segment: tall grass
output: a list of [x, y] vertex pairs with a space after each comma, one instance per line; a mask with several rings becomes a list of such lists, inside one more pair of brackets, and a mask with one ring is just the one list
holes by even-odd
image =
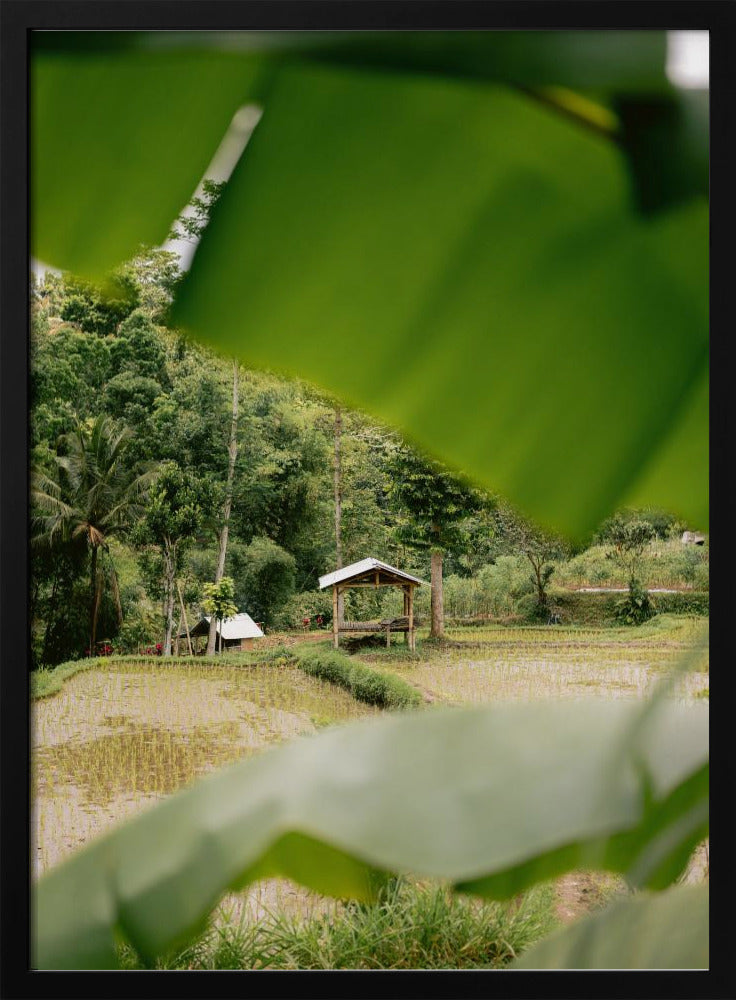
[[[476, 617], [502, 619], [522, 614], [524, 599], [534, 593], [530, 578], [531, 568], [524, 555], [504, 555], [497, 558], [495, 563], [484, 566], [472, 577], [449, 575], [444, 579], [444, 610], [447, 619]], [[654, 540], [648, 547], [642, 559], [640, 570], [640, 582], [647, 588], [661, 587], [707, 592], [709, 588], [709, 546], [684, 546], [678, 539]], [[628, 582], [621, 570], [607, 555], [609, 547], [595, 544], [570, 560], [557, 563], [551, 579], [552, 589], [588, 587], [625, 588]], [[382, 618], [402, 613], [400, 594], [387, 590], [369, 594], [372, 605], [368, 608], [368, 596], [364, 599], [363, 617]], [[428, 619], [430, 607], [430, 592], [428, 587], [421, 587], [415, 596], [415, 615]]]
[[[296, 914], [269, 912], [261, 922], [232, 919], [213, 924], [192, 946], [160, 963], [159, 968], [213, 970], [235, 969], [310, 970], [343, 969], [452, 969], [501, 968], [555, 926], [554, 889], [542, 884], [511, 903], [486, 902], [453, 894], [447, 887], [433, 883], [421, 883], [399, 878], [391, 881], [373, 904], [347, 903], [335, 904], [323, 913], [305, 919]], [[143, 967], [131, 948], [122, 952], [125, 967], [132, 969]]]

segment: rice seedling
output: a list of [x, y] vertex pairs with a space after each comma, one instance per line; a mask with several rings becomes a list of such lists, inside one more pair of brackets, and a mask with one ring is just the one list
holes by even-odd
[[377, 713], [377, 708], [354, 701], [347, 692], [289, 666], [280, 665], [275, 657], [272, 662], [231, 664], [109, 661], [70, 676], [57, 695], [34, 702], [32, 713], [33, 834], [35, 867], [40, 872], [101, 832], [154, 801], [186, 785], [204, 773], [279, 741], [316, 732], [315, 715], [321, 726]]
[[[378, 650], [362, 657], [384, 670], [395, 672], [436, 700], [454, 703], [479, 703], [497, 700], [536, 699], [554, 697], [581, 698], [593, 695], [612, 698], [643, 698], [664, 674], [671, 670], [681, 655], [696, 647], [702, 625], [697, 620], [666, 616], [638, 629], [624, 628], [538, 627], [530, 626], [512, 627], [494, 626], [449, 630], [446, 644], [418, 643], [418, 656], [385, 655]], [[692, 670], [678, 679], [675, 690], [678, 698], [691, 699], [708, 690], [708, 651], [702, 650]]]

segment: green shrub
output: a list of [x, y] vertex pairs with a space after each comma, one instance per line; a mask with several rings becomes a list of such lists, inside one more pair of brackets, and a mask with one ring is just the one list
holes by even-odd
[[550, 593], [550, 604], [560, 616], [562, 623], [568, 625], [585, 625], [599, 627], [608, 626], [616, 624], [615, 607], [620, 595], [607, 593], [583, 593], [557, 589]]
[[693, 580], [694, 589], [700, 591], [709, 591], [709, 567], [707, 559], [700, 562], [695, 568]]
[[[444, 579], [444, 607], [446, 620], [454, 618], [461, 619], [477, 616], [494, 617], [506, 617], [518, 613], [518, 601], [530, 592], [529, 565], [525, 557], [514, 555], [504, 555], [498, 557], [494, 563], [483, 566], [475, 576], [465, 577], [450, 575]], [[415, 604], [415, 614], [429, 616], [430, 588], [420, 588]]]
[[[647, 587], [674, 587], [691, 584], [697, 590], [708, 590], [708, 546], [683, 546], [679, 538], [668, 540], [655, 540], [649, 543], [642, 554], [638, 569], [638, 578]], [[565, 563], [559, 565], [555, 574], [555, 582], [559, 585], [570, 587], [589, 586], [627, 586], [627, 577], [607, 555], [608, 547], [603, 545], [593, 545]]]
[[330, 589], [326, 591], [307, 591], [293, 594], [273, 616], [273, 625], [277, 628], [291, 629], [302, 627], [304, 618], [310, 618], [313, 623], [318, 615], [322, 615], [325, 625], [332, 622], [332, 594]]
[[422, 702], [422, 697], [417, 690], [395, 675], [382, 673], [352, 659], [338, 650], [307, 648], [298, 648], [292, 651], [297, 666], [309, 675], [323, 679], [346, 689], [358, 700], [389, 709], [404, 709], [418, 707]]
[[656, 613], [653, 609], [648, 591], [642, 587], [638, 581], [632, 580], [629, 586], [629, 591], [626, 597], [616, 602], [616, 618], [619, 623], [629, 625], [641, 625]]
[[151, 646], [155, 645], [156, 639], [164, 632], [163, 617], [159, 611], [153, 609], [140, 602], [131, 606], [125, 617], [115, 640], [115, 648], [123, 654], [132, 653], [137, 653], [140, 647]]
[[702, 554], [699, 546], [689, 545], [687, 546], [681, 545], [680, 550], [673, 561], [678, 576], [686, 583], [694, 583], [696, 572], [702, 561]]
[[[604, 592], [594, 593], [578, 592], [559, 589], [551, 592], [549, 603], [559, 614], [563, 624], [605, 627], [621, 624], [617, 613], [619, 604], [625, 595]], [[652, 614], [663, 614], [709, 616], [709, 596], [708, 592], [684, 591], [673, 593], [649, 593]]]
[[638, 509], [624, 508], [605, 520], [598, 529], [597, 537], [604, 541], [610, 538], [612, 529], [617, 523], [627, 525], [635, 521], [647, 523], [652, 534], [656, 538], [664, 540], [682, 532], [684, 526], [673, 514], [657, 508], [646, 507]]
[[709, 593], [695, 590], [667, 594], [659, 593], [650, 595], [653, 607], [658, 614], [692, 615], [703, 616], [709, 616]]
[[594, 545], [558, 566], [556, 581], [558, 585], [574, 586], [597, 585], [607, 585], [613, 579], [615, 567], [606, 556], [607, 548], [601, 545]]
[[520, 617], [522, 621], [531, 624], [542, 623], [546, 625], [555, 606], [550, 594], [547, 605], [541, 605], [535, 595], [528, 594], [518, 600], [517, 605], [517, 613]]

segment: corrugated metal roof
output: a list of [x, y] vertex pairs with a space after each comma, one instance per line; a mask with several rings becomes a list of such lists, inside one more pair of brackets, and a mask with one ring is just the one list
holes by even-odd
[[336, 583], [342, 582], [361, 575], [374, 569], [382, 569], [409, 581], [421, 585], [424, 581], [377, 559], [370, 557], [320, 577], [319, 582], [320, 589], [324, 589]]
[[[222, 624], [222, 637], [226, 640], [232, 640], [236, 639], [262, 637], [264, 634], [247, 613], [239, 613], [231, 618], [225, 619]], [[205, 616], [206, 620], [209, 624], [210, 616]]]

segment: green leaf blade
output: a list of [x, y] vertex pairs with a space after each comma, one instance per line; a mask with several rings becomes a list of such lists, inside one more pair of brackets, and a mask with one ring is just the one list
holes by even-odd
[[[249, 362], [308, 378], [404, 431], [424, 448], [466, 472], [482, 484], [510, 496], [532, 517], [574, 535], [584, 535], [623, 500], [665, 447], [685, 396], [704, 370], [707, 334], [707, 213], [697, 202], [644, 222], [629, 204], [625, 165], [611, 144], [508, 90], [307, 67], [280, 71], [269, 94], [267, 113], [212, 219], [175, 307], [174, 318], [197, 336]], [[668, 466], [668, 486], [682, 492], [678, 513], [703, 519], [707, 505], [701, 463], [699, 480]], [[656, 478], [646, 489], [662, 491]]]
[[[366, 897], [388, 872], [410, 872], [446, 879], [469, 891], [504, 897], [577, 865], [582, 856], [625, 872], [651, 843], [651, 818], [677, 789], [691, 783], [680, 810], [669, 815], [670, 825], [707, 794], [707, 783], [691, 781], [707, 761], [707, 709], [661, 705], [644, 741], [630, 739], [640, 710], [629, 705], [594, 703], [505, 705], [493, 709], [441, 710], [349, 726], [291, 744], [214, 774], [94, 843], [42, 878], [36, 891], [37, 927], [35, 965], [40, 968], [108, 967], [114, 961], [116, 934], [122, 934], [149, 960], [195, 932], [222, 893], [268, 875], [283, 874], [321, 892]], [[688, 827], [677, 841], [692, 849], [700, 832]], [[647, 806], [640, 772], [643, 760], [654, 805]]]
[[189, 200], [225, 134], [238, 107], [252, 99], [261, 64], [255, 59], [225, 54], [122, 51], [36, 52], [31, 61], [31, 109], [33, 125], [31, 146], [32, 254], [46, 263], [99, 279], [113, 267], [130, 258], [142, 243], [163, 244], [174, 221]]
[[709, 965], [708, 914], [709, 894], [708, 885], [693, 887], [677, 887], [656, 895], [646, 894], [618, 902], [584, 921], [580, 921], [540, 942], [514, 962], [511, 968], [521, 970], [544, 969], [707, 969]]

